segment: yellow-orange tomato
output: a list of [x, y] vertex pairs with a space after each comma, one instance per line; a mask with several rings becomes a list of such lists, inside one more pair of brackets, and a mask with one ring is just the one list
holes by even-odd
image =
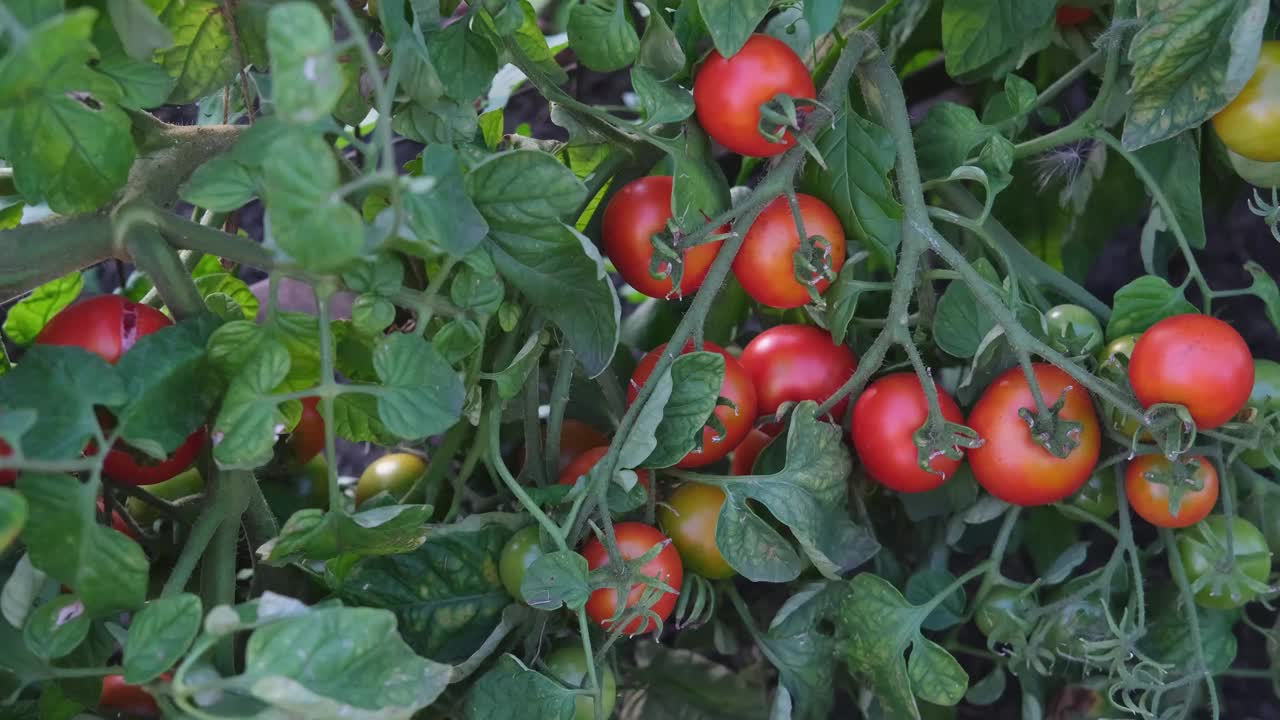
[[719, 579], [731, 577], [735, 572], [722, 555], [716, 542], [716, 533], [721, 510], [726, 500], [725, 492], [717, 486], [694, 483], [686, 483], [673, 492], [658, 509], [657, 515], [661, 528], [671, 538], [686, 568], [708, 579]]
[[1255, 71], [1240, 93], [1212, 119], [1213, 127], [1226, 146], [1235, 153], [1252, 160], [1267, 162], [1280, 161], [1280, 41], [1268, 41], [1263, 44]]

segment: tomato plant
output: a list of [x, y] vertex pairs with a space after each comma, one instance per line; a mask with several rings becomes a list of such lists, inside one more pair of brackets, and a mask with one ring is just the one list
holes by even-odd
[[[718, 353], [724, 360], [724, 378], [719, 390], [719, 397], [725, 400], [727, 404], [717, 404], [713, 414], [723, 430], [708, 426], [702, 430], [697, 446], [680, 461], [679, 467], [688, 468], [701, 467], [721, 459], [741, 443], [751, 429], [758, 410], [757, 393], [749, 375], [738, 360], [714, 343], [705, 342], [703, 351]], [[665, 350], [664, 344], [647, 354], [638, 362], [627, 392], [628, 404], [634, 403], [641, 389], [649, 379]], [[690, 344], [685, 346], [685, 352], [690, 352], [694, 347]]]
[[1186, 314], [1161, 320], [1141, 335], [1134, 347], [1128, 368], [1130, 381], [1139, 401], [1146, 407], [1156, 403], [1176, 403], [1185, 406], [1200, 429], [1213, 429], [1232, 419], [1246, 404], [1253, 385], [1254, 373], [1253, 358], [1246, 343], [1236, 330], [1221, 320], [1204, 315]]
[[[745, 346], [739, 359], [756, 390], [758, 411], [762, 415], [776, 414], [784, 403], [794, 403], [806, 400], [825, 402], [850, 378], [857, 367], [856, 355], [847, 347], [834, 342], [828, 333], [819, 328], [800, 325], [779, 325], [760, 333]], [[842, 400], [833, 407], [828, 417], [833, 420], [843, 417], [847, 402]]]
[[[922, 467], [917, 445], [913, 438], [929, 418], [929, 403], [920, 379], [913, 373], [895, 373], [879, 379], [866, 388], [854, 407], [851, 431], [851, 438], [859, 459], [870, 476], [885, 486], [903, 492], [921, 492], [933, 489], [944, 483], [959, 468], [960, 460], [940, 455], [927, 458], [928, 468]], [[948, 422], [962, 424], [964, 418], [954, 400], [944, 391], [937, 390], [937, 398], [943, 418]]]
[[[1187, 457], [1186, 462], [1195, 464], [1195, 468], [1186, 479], [1173, 473], [1174, 464], [1162, 455], [1141, 455], [1131, 461], [1125, 471], [1125, 494], [1136, 513], [1157, 527], [1178, 528], [1190, 526], [1205, 518], [1213, 509], [1219, 494], [1218, 474], [1211, 462], [1203, 456]], [[1173, 489], [1182, 485], [1180, 492]], [[1177, 509], [1175, 514], [1175, 496]]]
[[1274, 704], [1270, 559], [1280, 478], [1279, 156], [1275, 148], [1276, 2], [1083, 0], [680, 0], [59, 1], [0, 3], [0, 718], [126, 714], [101, 702], [104, 677], [127, 678], [169, 716], [224, 720], [250, 715], [409, 718], [722, 717], [773, 719], [1106, 716], [1244, 718]]
[[605, 251], [625, 281], [643, 294], [656, 298], [689, 295], [700, 286], [719, 250], [720, 242], [707, 243], [682, 251], [682, 266], [678, 289], [674, 283], [672, 263], [668, 262], [661, 269], [667, 276], [660, 279], [651, 274], [655, 251], [651, 239], [655, 234], [664, 231], [672, 217], [673, 178], [669, 176], [649, 176], [632, 181], [613, 195], [603, 215], [602, 236]]
[[1072, 495], [1088, 480], [1097, 462], [1101, 444], [1097, 418], [1089, 395], [1074, 384], [1070, 376], [1052, 365], [1036, 364], [1034, 374], [1047, 403], [1064, 402], [1058, 418], [1080, 426], [1070, 434], [1075, 446], [1063, 457], [1053, 454], [1033, 438], [1032, 430], [1020, 411], [1036, 412], [1033, 394], [1022, 368], [1013, 368], [1001, 375], [987, 388], [970, 413], [968, 423], [985, 442], [981, 447], [970, 450], [967, 456], [978, 482], [995, 496], [1017, 505], [1040, 505], [1056, 502]]
[[[1196, 589], [1195, 600], [1201, 607], [1223, 609], [1239, 607], [1257, 597], [1259, 585], [1266, 582], [1272, 567], [1271, 552], [1262, 533], [1252, 524], [1242, 518], [1237, 517], [1230, 521], [1223, 515], [1211, 515], [1202, 522], [1181, 532], [1177, 539], [1178, 556], [1189, 583]], [[1226, 543], [1230, 532], [1230, 550]]]
[[718, 487], [694, 483], [686, 483], [667, 496], [658, 511], [658, 519], [663, 532], [669, 537], [678, 551], [684, 567], [708, 579], [721, 579], [734, 575], [734, 569], [725, 561], [716, 544], [716, 536], [721, 510], [725, 502], [725, 492]]
[[[748, 294], [763, 305], [776, 308], [800, 307], [810, 301], [810, 287], [819, 294], [830, 285], [829, 273], [833, 273], [841, 267], [846, 258], [845, 235], [839, 219], [829, 207], [815, 197], [798, 193], [796, 200], [806, 235], [803, 240], [798, 233], [793, 212], [787, 197], [780, 197], [765, 206], [747, 232], [740, 250], [733, 263], [733, 272]], [[798, 272], [797, 257], [813, 258], [810, 270]]]
[[762, 106], [783, 93], [794, 99], [816, 99], [817, 92], [809, 70], [801, 59], [787, 44], [771, 36], [756, 34], [748, 38], [743, 46], [729, 59], [714, 49], [699, 68], [693, 87], [694, 102], [699, 122], [711, 137], [734, 152], [749, 156], [770, 157], [780, 154], [796, 143], [789, 133], [775, 141], [761, 134]]
[[[657, 629], [660, 621], [665, 622], [674, 610], [679, 592], [683, 583], [683, 566], [677, 550], [659, 531], [651, 526], [636, 522], [626, 522], [614, 526], [618, 551], [624, 561], [637, 560], [658, 546], [664, 545], [653, 558], [639, 567], [637, 572], [666, 584], [676, 592], [669, 592], [641, 583], [631, 585], [624, 608], [620, 608], [616, 589], [604, 588], [593, 590], [586, 604], [586, 612], [593, 621], [608, 630], [627, 608], [646, 607], [645, 614], [632, 620], [624, 626], [623, 632], [628, 635], [646, 634]], [[583, 546], [581, 552], [591, 570], [610, 565], [610, 559], [604, 544], [594, 537]], [[642, 605], [652, 595], [655, 599]]]

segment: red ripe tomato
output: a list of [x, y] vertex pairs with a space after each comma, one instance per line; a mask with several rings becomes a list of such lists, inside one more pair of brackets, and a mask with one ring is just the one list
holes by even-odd
[[650, 275], [650, 264], [654, 254], [651, 237], [664, 230], [672, 216], [673, 177], [669, 176], [650, 176], [637, 179], [626, 185], [611, 198], [603, 217], [602, 235], [604, 250], [625, 281], [641, 293], [656, 298], [679, 297], [691, 294], [700, 287], [722, 243], [715, 242], [698, 245], [684, 251], [684, 267], [679, 289], [674, 291], [671, 276], [660, 280]]
[[752, 429], [741, 443], [734, 449], [731, 461], [730, 475], [741, 476], [754, 474], [753, 469], [756, 461], [762, 451], [774, 438], [759, 429]]
[[[733, 272], [748, 294], [763, 305], [784, 309], [799, 307], [811, 301], [807, 286], [796, 280], [794, 255], [801, 247], [801, 242], [787, 197], [779, 197], [766, 206], [749, 229], [733, 264]], [[796, 194], [807, 236], [821, 236], [829, 243], [823, 263], [824, 268], [838, 271], [846, 259], [846, 241], [840, 221], [832, 210], [817, 198], [803, 194]], [[816, 281], [817, 292], [822, 293], [831, 284], [824, 276]]]
[[731, 151], [747, 156], [768, 157], [780, 154], [795, 144], [795, 138], [788, 133], [779, 144], [771, 142], [758, 132], [761, 119], [760, 107], [782, 92], [794, 98], [816, 98], [817, 91], [808, 69], [798, 55], [782, 41], [761, 34], [751, 36], [737, 54], [726, 60], [718, 51], [713, 50], [697, 73], [693, 91], [698, 121], [711, 137]]
[[53, 317], [36, 339], [36, 343], [47, 345], [77, 346], [97, 354], [113, 365], [140, 338], [172, 324], [171, 320], [161, 312], [147, 305], [138, 304], [116, 295], [100, 295], [73, 304]]
[[325, 446], [325, 426], [323, 418], [318, 409], [319, 397], [306, 397], [301, 400], [302, 412], [298, 423], [292, 433], [289, 441], [294, 453], [295, 458], [299, 464], [306, 464], [323, 450]]
[[[135, 540], [139, 539], [132, 528], [123, 518], [118, 511], [113, 511], [112, 516], [112, 528], [121, 533]], [[103, 501], [100, 497], [97, 501], [97, 505], [99, 513], [103, 511], [105, 506]]]
[[1172, 463], [1162, 455], [1150, 454], [1136, 457], [1126, 468], [1125, 479], [1126, 495], [1135, 512], [1154, 526], [1168, 528], [1183, 528], [1196, 524], [1209, 515], [1213, 509], [1219, 494], [1219, 479], [1216, 470], [1210, 461], [1205, 456], [1196, 456], [1192, 459], [1199, 463], [1194, 475], [1202, 484], [1202, 489], [1184, 492], [1180, 499], [1179, 512], [1175, 517], [1170, 510], [1170, 486], [1148, 478], [1148, 474], [1169, 475], [1172, 470]]
[[1158, 403], [1176, 403], [1186, 406], [1199, 429], [1213, 429], [1229, 421], [1247, 404], [1254, 381], [1254, 363], [1247, 344], [1237, 331], [1225, 322], [1206, 315], [1186, 314], [1162, 319], [1140, 336], [1133, 350], [1128, 369], [1130, 381], [1137, 398], [1145, 408]]
[[[0, 470], [0, 486], [12, 485], [16, 482], [17, 474], [17, 470]], [[0, 457], [4, 457], [12, 455], [12, 449], [10, 445], [2, 439], [0, 439]]]
[[207, 433], [205, 428], [201, 427], [195, 431], [165, 460], [160, 461], [132, 450], [126, 444], [120, 443], [108, 453], [103, 465], [103, 471], [107, 477], [118, 482], [139, 486], [151, 485], [169, 480], [191, 466], [194, 462], [205, 442]]
[[[675, 589], [677, 593], [664, 593], [651, 607], [652, 612], [665, 622], [674, 609], [683, 580], [683, 566], [677, 550], [661, 532], [651, 526], [636, 522], [625, 522], [613, 526], [619, 550], [625, 560], [633, 560], [642, 556], [657, 544], [667, 543], [657, 556], [641, 568], [641, 573], [658, 579]], [[618, 604], [617, 591], [611, 588], [602, 588], [592, 592], [586, 604], [586, 612], [596, 623], [607, 630], [613, 625], [610, 621], [616, 614]], [[610, 561], [607, 550], [598, 539], [593, 538], [583, 546], [581, 552], [591, 570], [607, 565]], [[657, 625], [652, 619], [637, 617], [627, 625], [625, 631], [628, 636], [656, 631]], [[635, 583], [628, 594], [626, 607], [632, 607], [638, 604], [648, 586]]]
[[[756, 388], [760, 415], [774, 414], [784, 402], [811, 400], [822, 403], [835, 393], [857, 370], [857, 357], [847, 346], [835, 343], [829, 333], [819, 328], [800, 325], [780, 325], [764, 331], [749, 342], [739, 358]], [[827, 417], [839, 423], [848, 404], [846, 399], [840, 401]]]
[[[134, 303], [116, 295], [101, 295], [76, 303], [56, 315], [45, 327], [36, 340], [37, 344], [75, 346], [94, 352], [113, 365], [141, 338], [173, 324], [170, 319], [150, 306]], [[113, 480], [134, 485], [150, 485], [170, 479], [190, 466], [194, 461], [205, 441], [205, 428], [199, 428], [167, 459], [159, 462], [133, 451], [121, 442], [109, 451], [103, 465], [103, 472]], [[88, 452], [97, 452], [91, 443]], [[110, 424], [112, 420], [104, 418], [104, 424]]]
[[[608, 452], [609, 446], [605, 445], [587, 450], [580, 455], [562, 471], [558, 479], [559, 484], [573, 486], [579, 478], [588, 474], [599, 461]], [[638, 481], [648, 491], [652, 486], [652, 473], [647, 470], [636, 470]]]
[[[851, 431], [852, 440], [859, 457], [870, 476], [887, 487], [903, 492], [923, 492], [941, 486], [959, 468], [960, 462], [941, 455], [930, 460], [931, 473], [919, 467], [918, 450], [912, 435], [926, 423], [928, 416], [928, 402], [920, 380], [914, 371], [890, 374], [874, 382], [862, 393], [854, 407]], [[964, 423], [963, 415], [954, 400], [939, 387], [938, 398], [943, 417], [951, 423]]]
[[1046, 403], [1052, 405], [1065, 394], [1066, 400], [1059, 417], [1082, 424], [1078, 437], [1079, 445], [1065, 458], [1058, 458], [1033, 441], [1028, 425], [1019, 415], [1019, 409], [1026, 408], [1035, 413], [1035, 403], [1025, 375], [1020, 367], [1015, 367], [1002, 374], [988, 387], [972, 409], [967, 424], [986, 441], [982, 446], [966, 453], [977, 481], [996, 497], [1016, 505], [1029, 506], [1049, 504], [1067, 498], [1087, 482], [1097, 462], [1101, 437], [1097, 418], [1091, 398], [1068, 374], [1052, 365], [1036, 363], [1034, 373]]
[[[609, 444], [609, 438], [598, 430], [584, 422], [570, 418], [564, 418], [561, 424], [560, 442], [558, 456], [557, 472], [563, 472], [573, 460], [587, 450], [596, 447]], [[525, 460], [524, 450], [522, 446], [518, 452], [517, 465], [523, 468]], [[542, 427], [542, 435], [544, 442], [546, 438], [546, 426]]]
[[[719, 395], [733, 403], [733, 407], [718, 405], [713, 412], [726, 429], [719, 437], [712, 427], [704, 427], [700, 450], [696, 448], [684, 457], [677, 466], [681, 468], [696, 468], [712, 463], [722, 458], [741, 443], [751, 429], [757, 415], [757, 394], [749, 376], [738, 360], [716, 344], [707, 341], [703, 343], [704, 351], [719, 353], [725, 359], [725, 374]], [[640, 389], [648, 379], [666, 347], [662, 345], [645, 355], [637, 365], [628, 388], [628, 405], [634, 401]], [[691, 340], [685, 347], [684, 353], [692, 352], [694, 346]]]
[[[102, 688], [99, 704], [99, 710], [109, 713], [120, 713], [129, 717], [142, 718], [156, 718], [160, 716], [160, 709], [154, 698], [140, 686], [127, 684], [122, 675], [108, 675], [103, 678]], [[168, 680], [170, 675], [166, 674], [161, 678]]]
[[1063, 27], [1076, 26], [1087, 22], [1092, 16], [1092, 10], [1088, 8], [1069, 5], [1062, 5], [1057, 8], [1056, 13], [1056, 21], [1059, 26]]

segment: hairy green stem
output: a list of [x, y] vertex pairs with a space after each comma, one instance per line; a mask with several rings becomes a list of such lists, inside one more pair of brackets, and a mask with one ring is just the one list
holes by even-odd
[[142, 225], [132, 229], [127, 238], [127, 247], [138, 268], [151, 279], [159, 295], [174, 316], [179, 321], [209, 312], [200, 293], [175, 249], [167, 243], [152, 226]]

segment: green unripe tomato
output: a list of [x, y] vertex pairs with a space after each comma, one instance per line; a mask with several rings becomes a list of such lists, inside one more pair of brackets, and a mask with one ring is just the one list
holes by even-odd
[[[192, 467], [168, 480], [163, 482], [147, 486], [146, 491], [157, 498], [171, 502], [203, 492], [204, 482], [198, 470]], [[150, 504], [136, 497], [128, 497], [125, 502], [126, 510], [142, 527], [146, 528], [161, 517], [160, 513]]]
[[1056, 348], [1068, 355], [1075, 356], [1085, 355], [1093, 352], [1103, 344], [1104, 336], [1102, 328], [1097, 318], [1085, 308], [1075, 304], [1063, 304], [1051, 308], [1045, 315], [1050, 343]]
[[[1227, 522], [1224, 515], [1211, 515], [1198, 524], [1178, 533], [1176, 542], [1181, 562], [1189, 583], [1194, 584], [1201, 578], [1212, 573], [1224, 564]], [[1252, 580], [1265, 583], [1271, 571], [1271, 553], [1262, 532], [1255, 525], [1240, 517], [1236, 517], [1231, 525], [1232, 539], [1232, 551], [1236, 564], [1236, 569]], [[1239, 607], [1255, 599], [1257, 593], [1237, 580], [1218, 583], [1210, 582], [1202, 587], [1195, 597], [1196, 603], [1202, 607], [1214, 609], [1227, 609]]]
[[1118, 506], [1118, 499], [1116, 491], [1116, 482], [1108, 477], [1109, 471], [1093, 474], [1082, 488], [1064, 502], [1102, 520], [1106, 520], [1116, 513]]
[[[581, 647], [567, 646], [550, 653], [544, 660], [547, 672], [549, 676], [572, 688], [579, 689], [589, 686], [587, 663], [591, 661]], [[616, 700], [617, 691], [614, 673], [606, 664], [597, 668], [597, 677], [601, 687], [603, 715], [597, 716], [594, 711], [594, 701], [591, 695], [579, 695], [576, 700], [575, 720], [604, 720], [611, 716]]]
[[722, 579], [731, 577], [736, 573], [722, 555], [716, 543], [716, 534], [720, 513], [726, 498], [724, 491], [716, 486], [694, 483], [685, 483], [675, 490], [657, 510], [657, 517], [663, 530], [672, 541], [680, 555], [685, 568], [709, 579]]
[[[1248, 403], [1250, 407], [1256, 408], [1261, 415], [1273, 414], [1280, 410], [1280, 363], [1265, 359], [1255, 359], [1255, 379]], [[1248, 450], [1241, 457], [1251, 468], [1267, 468], [1269, 464], [1264, 454], [1258, 450]], [[1275, 447], [1276, 454], [1280, 454], [1280, 447]]]
[[407, 453], [391, 453], [376, 460], [367, 467], [359, 478], [355, 493], [355, 497], [357, 506], [381, 492], [386, 491], [398, 499], [410, 490], [416, 481], [426, 470], [426, 464], [419, 456]]
[[501, 551], [499, 561], [499, 574], [503, 586], [514, 599], [526, 602], [521, 592], [521, 585], [527, 570], [544, 552], [540, 544], [538, 525], [530, 525], [519, 530], [511, 536]]
[[975, 623], [983, 635], [998, 641], [1010, 641], [1020, 633], [1019, 621], [1038, 606], [1033, 595], [1025, 594], [1025, 585], [1002, 584], [991, 587], [980, 601], [974, 617]]
[[[1100, 350], [1095, 357], [1099, 363], [1098, 374], [1112, 382], [1126, 384], [1128, 380], [1127, 365], [1139, 336], [1138, 334], [1130, 334], [1115, 338]], [[1131, 438], [1141, 427], [1140, 420], [1103, 401], [1100, 401], [1100, 417], [1103, 422], [1127, 438]], [[1139, 441], [1150, 442], [1152, 438], [1148, 432], [1143, 429]]]

